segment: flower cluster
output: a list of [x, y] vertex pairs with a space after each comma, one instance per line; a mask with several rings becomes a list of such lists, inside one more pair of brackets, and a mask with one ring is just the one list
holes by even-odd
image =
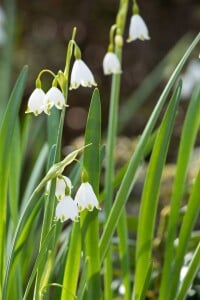
[[[117, 54], [113, 51], [123, 46], [123, 40], [121, 35], [120, 34], [120, 27], [116, 25], [113, 27], [112, 25], [110, 32], [110, 42], [107, 53], [105, 55], [103, 61], [103, 70], [105, 75], [116, 74], [120, 74], [121, 72], [121, 64]], [[139, 13], [139, 9], [137, 4], [135, 0], [133, 3], [133, 14], [131, 18], [129, 29], [129, 36], [127, 42], [130, 42], [139, 39], [143, 41], [145, 40], [149, 40], [150, 39], [147, 26], [146, 25], [143, 19], [140, 15]], [[114, 27], [117, 33], [114, 41], [114, 36], [113, 29]]]
[[[36, 117], [43, 112], [49, 115], [51, 108], [55, 106], [58, 109], [62, 110], [66, 106], [66, 101], [64, 95], [54, 84], [57, 85], [56, 74], [52, 86], [46, 94], [41, 88], [40, 73], [36, 81], [36, 87], [30, 96], [28, 102], [26, 113], [33, 113]], [[91, 87], [97, 85], [95, 81], [92, 73], [88, 67], [81, 58], [77, 57], [75, 61], [72, 68], [70, 83], [70, 89], [77, 89], [81, 85], [84, 87]], [[65, 77], [64, 73], [60, 72], [64, 78]], [[50, 70], [46, 70], [50, 73], [53, 74]], [[41, 72], [42, 74], [45, 70]]]
[[[68, 177], [61, 175], [56, 180], [56, 184], [55, 193], [58, 203], [56, 207], [55, 216], [57, 220], [61, 220], [63, 222], [69, 219], [73, 221], [79, 221], [79, 213], [85, 209], [92, 211], [95, 207], [99, 210], [99, 204], [96, 196], [94, 192], [92, 187], [89, 182], [83, 182], [80, 186], [76, 193], [74, 200], [71, 196], [71, 191], [73, 187], [71, 181]], [[48, 195], [50, 188], [50, 182], [48, 182], [46, 191]]]
[[41, 88], [36, 88], [32, 93], [29, 98], [28, 102], [28, 106], [26, 112], [27, 113], [32, 113], [36, 116], [44, 112], [49, 115], [51, 109], [54, 105], [57, 109], [62, 109], [66, 106], [65, 104], [65, 100], [64, 96], [60, 90], [56, 87], [52, 86], [46, 94], [45, 93]]

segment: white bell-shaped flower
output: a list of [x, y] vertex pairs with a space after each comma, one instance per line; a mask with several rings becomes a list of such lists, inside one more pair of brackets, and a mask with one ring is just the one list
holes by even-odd
[[135, 41], [133, 40], [139, 39], [143, 41], [145, 40], [149, 40], [150, 39], [147, 26], [142, 18], [139, 14], [136, 14], [131, 17], [131, 20], [129, 28], [129, 35], [128, 42]]
[[75, 201], [77, 204], [80, 212], [81, 210], [87, 209], [90, 211], [92, 211], [95, 206], [98, 210], [99, 208], [100, 210], [99, 203], [91, 185], [87, 182], [83, 182], [80, 186], [75, 196], [74, 202]]
[[80, 59], [76, 59], [72, 68], [70, 84], [70, 89], [76, 89], [81, 85], [84, 87], [90, 87], [95, 86], [97, 85], [95, 81], [92, 73], [86, 64]]
[[44, 100], [44, 111], [47, 115], [48, 114], [50, 113], [50, 109], [55, 105], [57, 109], [62, 109], [66, 106], [65, 104], [65, 100], [64, 96], [60, 90], [56, 87], [52, 86], [46, 94]]
[[55, 213], [55, 216], [57, 220], [60, 219], [62, 223], [63, 222], [69, 219], [70, 219], [73, 221], [78, 221], [79, 219], [79, 213], [77, 205], [73, 199], [69, 196], [65, 196], [62, 200], [58, 202]]
[[40, 88], [36, 88], [32, 93], [29, 98], [28, 102], [28, 106], [26, 112], [27, 113], [34, 113], [36, 116], [43, 112], [43, 103], [45, 95], [44, 91]]
[[[56, 181], [55, 194], [58, 201], [62, 200], [66, 195], [70, 195], [73, 187], [71, 180], [67, 177], [62, 175], [62, 176], [57, 177]], [[48, 181], [46, 188], [46, 191], [45, 191], [47, 195], [49, 194], [50, 190], [51, 181]]]
[[104, 55], [103, 64], [103, 70], [105, 75], [116, 74], [122, 73], [121, 72], [121, 67], [120, 62], [116, 54], [112, 52], [107, 52], [105, 56]]
[[70, 195], [71, 193], [71, 191], [73, 187], [71, 181], [68, 177], [64, 176], [60, 177], [58, 177], [56, 181], [56, 187], [55, 194], [58, 200], [60, 200], [64, 197], [67, 195], [65, 194]]

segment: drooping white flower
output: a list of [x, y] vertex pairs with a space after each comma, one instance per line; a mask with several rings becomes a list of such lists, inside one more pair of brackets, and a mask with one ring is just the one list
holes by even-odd
[[[57, 177], [56, 181], [55, 194], [56, 197], [59, 201], [63, 199], [66, 195], [70, 195], [73, 187], [71, 180], [67, 177], [62, 175], [62, 176]], [[48, 181], [46, 188], [46, 192], [47, 196], [49, 194], [51, 181]]]
[[116, 54], [112, 52], [107, 52], [105, 56], [104, 55], [103, 64], [103, 70], [105, 75], [116, 74], [122, 73], [121, 72], [121, 67], [120, 62]]
[[81, 85], [84, 87], [90, 87], [95, 86], [97, 85], [95, 81], [92, 73], [86, 64], [80, 59], [76, 59], [72, 68], [70, 84], [70, 89], [76, 89]]
[[150, 39], [147, 26], [142, 18], [139, 14], [134, 14], [131, 18], [129, 29], [129, 35], [128, 42], [135, 41], [133, 40], [139, 39], [143, 41], [145, 40], [149, 40]]
[[28, 102], [28, 106], [26, 112], [27, 113], [34, 113], [36, 116], [43, 112], [43, 103], [45, 95], [44, 91], [40, 88], [36, 88], [32, 93], [29, 98]]
[[60, 219], [62, 223], [63, 222], [67, 220], [67, 219], [71, 219], [73, 221], [78, 221], [79, 219], [79, 213], [77, 205], [73, 199], [69, 196], [65, 196], [62, 200], [58, 202], [55, 213], [55, 216], [57, 220]]
[[56, 187], [55, 194], [58, 200], [60, 200], [64, 197], [65, 197], [66, 194], [70, 195], [71, 194], [71, 190], [73, 187], [71, 181], [68, 177], [64, 176], [60, 177], [58, 177], [56, 181]]
[[55, 105], [57, 109], [62, 109], [66, 106], [65, 104], [65, 100], [64, 96], [60, 90], [56, 87], [52, 86], [46, 94], [44, 100], [44, 111], [47, 115], [48, 114], [50, 113], [50, 109]]
[[92, 211], [95, 206], [98, 210], [99, 208], [100, 210], [99, 203], [91, 185], [87, 182], [83, 182], [80, 186], [75, 196], [74, 202], [75, 201], [77, 204], [80, 212], [81, 210], [87, 209], [90, 211]]

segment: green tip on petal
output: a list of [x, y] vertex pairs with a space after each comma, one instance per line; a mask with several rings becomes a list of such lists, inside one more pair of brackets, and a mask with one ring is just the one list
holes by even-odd
[[90, 212], [91, 211], [93, 210], [93, 206], [90, 204], [88, 204], [87, 208]]

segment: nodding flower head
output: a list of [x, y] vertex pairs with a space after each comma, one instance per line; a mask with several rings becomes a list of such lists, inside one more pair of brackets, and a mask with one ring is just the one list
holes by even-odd
[[135, 41], [133, 40], [139, 39], [143, 41], [145, 40], [149, 40], [150, 39], [147, 26], [142, 18], [139, 14], [134, 14], [131, 18], [131, 20], [129, 30], [129, 35], [128, 42]]
[[90, 87], [95, 86], [97, 85], [95, 81], [92, 73], [88, 67], [83, 61], [82, 59], [76, 59], [72, 68], [70, 84], [70, 89], [76, 89], [81, 85], [84, 87]]
[[[58, 201], [62, 200], [65, 196], [71, 195], [71, 191], [73, 187], [71, 181], [68, 177], [62, 175], [62, 176], [57, 177], [56, 182], [55, 194]], [[47, 184], [46, 190], [46, 194], [49, 194], [50, 189], [50, 185], [51, 181], [50, 180]]]
[[50, 114], [50, 109], [54, 106], [56, 106], [57, 109], [62, 109], [66, 106], [65, 101], [64, 95], [62, 93], [57, 87], [54, 86], [49, 89], [49, 90], [46, 94], [44, 98], [44, 111], [46, 114]]
[[44, 91], [40, 88], [36, 88], [32, 93], [29, 98], [28, 102], [28, 106], [26, 112], [27, 113], [34, 113], [35, 117], [43, 112], [43, 104], [45, 96], [45, 95]]
[[70, 219], [73, 221], [78, 221], [79, 219], [79, 213], [77, 205], [73, 199], [69, 196], [65, 196], [62, 200], [58, 202], [57, 207], [56, 205], [55, 217], [57, 220], [60, 219], [62, 223], [63, 222], [69, 219]]
[[116, 54], [112, 52], [107, 52], [105, 56], [104, 55], [103, 64], [103, 70], [105, 75], [116, 74], [122, 73], [121, 72], [121, 67], [120, 62]]
[[60, 176], [62, 177], [58, 177], [56, 181], [56, 189], [55, 194], [58, 200], [61, 200], [64, 196], [72, 194], [71, 193], [71, 191], [73, 187], [71, 181], [68, 177], [64, 176]]
[[92, 211], [95, 206], [98, 210], [99, 208], [100, 210], [99, 203], [91, 185], [87, 182], [83, 182], [80, 186], [75, 196], [75, 200], [74, 200], [77, 204], [80, 212], [81, 210], [87, 209], [90, 211]]

